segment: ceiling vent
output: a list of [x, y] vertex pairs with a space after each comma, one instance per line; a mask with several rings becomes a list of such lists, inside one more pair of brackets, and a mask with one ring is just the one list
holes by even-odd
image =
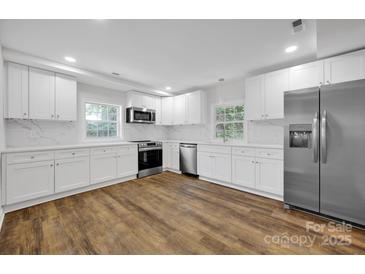
[[293, 31], [293, 35], [294, 34], [301, 32], [305, 30], [305, 25], [302, 19], [299, 19], [292, 22]]

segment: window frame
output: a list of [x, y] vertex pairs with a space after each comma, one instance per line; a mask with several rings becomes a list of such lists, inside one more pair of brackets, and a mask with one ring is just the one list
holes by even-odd
[[[212, 105], [211, 114], [212, 112], [211, 118], [212, 116], [212, 139], [216, 142], [224, 142], [224, 140], [225, 139], [216, 137], [216, 128], [217, 124], [221, 123], [225, 124], [231, 122], [217, 122], [216, 117], [216, 109], [219, 107], [226, 107], [233, 106], [235, 107], [239, 105], [243, 105], [244, 107], [244, 114], [245, 116], [245, 105], [244, 101], [238, 100], [240, 101], [234, 101], [224, 102], [220, 103], [218, 102]], [[243, 134], [241, 139], [236, 139], [230, 138], [226, 140], [226, 143], [245, 143], [247, 140], [247, 122], [244, 116], [244, 119], [242, 120], [243, 130]], [[232, 123], [236, 123], [239, 121], [232, 121]]]
[[[117, 104], [113, 104], [106, 102], [91, 100], [85, 99], [83, 100], [82, 101], [82, 128], [83, 140], [87, 142], [104, 141], [111, 141], [122, 140], [122, 106]], [[117, 118], [116, 122], [117, 128], [117, 136], [98, 136], [90, 137], [92, 136], [87, 136], [87, 122], [93, 120], [87, 120], [86, 117], [86, 104], [92, 104], [108, 106], [112, 106], [117, 108]], [[105, 122], [114, 122], [109, 120], [105, 120]], [[99, 121], [95, 120], [95, 122], [101, 122], [99, 119]]]

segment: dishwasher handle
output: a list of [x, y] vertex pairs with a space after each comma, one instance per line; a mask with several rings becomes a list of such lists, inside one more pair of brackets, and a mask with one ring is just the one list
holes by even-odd
[[185, 148], [197, 148], [197, 145], [195, 144], [180, 144], [180, 147]]

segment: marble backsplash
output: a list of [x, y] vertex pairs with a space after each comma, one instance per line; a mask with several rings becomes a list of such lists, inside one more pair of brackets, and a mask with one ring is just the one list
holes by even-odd
[[38, 121], [32, 120], [20, 120], [12, 119], [10, 120], [6, 120], [5, 124], [6, 140], [7, 147], [37, 146], [58, 145], [63, 145], [74, 144], [78, 142], [77, 123], [73, 122]]

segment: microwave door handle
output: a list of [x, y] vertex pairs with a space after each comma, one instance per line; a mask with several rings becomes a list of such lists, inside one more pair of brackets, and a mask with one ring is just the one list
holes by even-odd
[[321, 155], [322, 163], [326, 163], [327, 161], [327, 112], [328, 111], [324, 110], [322, 115], [321, 128]]
[[318, 130], [319, 130], [318, 125], [318, 112], [316, 112], [314, 118], [313, 117], [312, 130], [312, 142], [313, 146], [312, 155], [313, 161], [315, 164], [318, 160], [318, 145], [319, 141]]

